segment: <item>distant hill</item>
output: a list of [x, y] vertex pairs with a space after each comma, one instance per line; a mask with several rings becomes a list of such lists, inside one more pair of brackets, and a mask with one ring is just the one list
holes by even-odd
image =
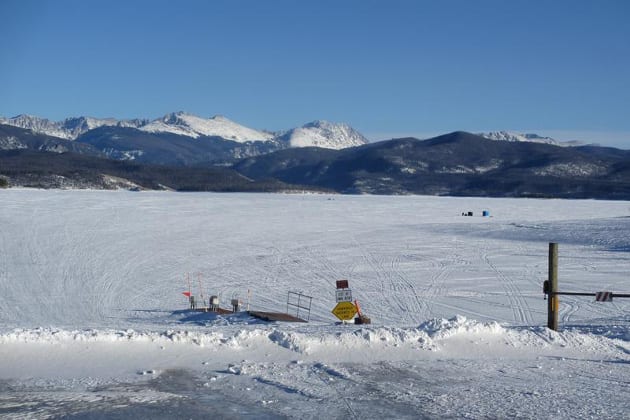
[[549, 144], [566, 147], [584, 145], [576, 141], [562, 142], [547, 136], [542, 136], [532, 133], [524, 133], [524, 134], [505, 131], [491, 131], [493, 132], [482, 133], [478, 133], [478, 135], [492, 140], [514, 142], [529, 142]]
[[88, 144], [80, 143], [75, 142], [61, 138], [35, 132], [31, 130], [13, 126], [0, 124], [0, 150], [17, 150], [26, 149], [36, 151], [44, 151], [60, 153], [67, 152], [71, 152], [96, 156], [104, 156], [99, 150]]
[[261, 156], [248, 158], [234, 165], [234, 169], [252, 178], [273, 177], [286, 182], [321, 186], [345, 193], [459, 195], [485, 196], [600, 198], [630, 199], [630, 179], [627, 169], [630, 158], [630, 152], [611, 148], [595, 154], [591, 147], [566, 148], [542, 143], [526, 142], [500, 142], [463, 132], [456, 132], [423, 141], [412, 138], [396, 139], [338, 151], [323, 151], [319, 149], [305, 149], [285, 150]]
[[152, 133], [130, 128], [103, 126], [85, 133], [76, 139], [76, 143], [89, 145], [94, 149], [112, 159], [135, 161], [141, 163], [183, 166], [230, 164], [239, 159], [266, 153], [280, 149], [282, 146], [273, 141], [241, 142], [226, 140], [222, 138], [201, 136], [193, 138], [168, 132], [158, 133]]
[[[88, 130], [74, 140], [67, 140], [8, 125], [0, 125], [0, 150], [4, 150], [0, 164], [0, 173], [11, 185], [40, 186], [48, 188], [82, 187], [99, 188], [169, 188], [179, 190], [248, 191], [281, 191], [299, 185], [312, 189], [352, 194], [425, 194], [429, 195], [630, 199], [630, 151], [594, 146], [561, 147], [546, 141], [496, 141], [466, 132], [455, 132], [425, 140], [405, 138], [365, 144], [340, 149], [315, 147], [289, 147], [287, 143], [295, 133], [262, 141], [231, 141], [224, 138], [200, 135], [195, 138], [170, 132], [150, 132], [131, 127], [104, 125]], [[309, 127], [317, 133], [336, 130], [320, 122]], [[353, 132], [344, 128], [334, 136], [352, 138]]]
[[[29, 150], [0, 151], [0, 179], [7, 181], [10, 186], [42, 188], [141, 189], [174, 190], [180, 191], [255, 192], [273, 192], [302, 191], [304, 187], [290, 185], [276, 180], [251, 180], [229, 168], [206, 168], [174, 167], [151, 165], [142, 165], [137, 163], [118, 161], [72, 153], [63, 153], [41, 152]], [[322, 189], [306, 187], [315, 192]]]

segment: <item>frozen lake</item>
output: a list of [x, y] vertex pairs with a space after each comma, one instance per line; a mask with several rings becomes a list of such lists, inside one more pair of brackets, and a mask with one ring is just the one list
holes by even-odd
[[[13, 190], [0, 191], [0, 416], [132, 417], [144, 414], [162, 418], [213, 413], [235, 418], [400, 417], [624, 417], [630, 412], [630, 298], [602, 304], [589, 297], [561, 296], [560, 333], [547, 332], [542, 283], [547, 277], [548, 242], [559, 242], [559, 290], [593, 293], [597, 291], [630, 292], [630, 203], [610, 201], [356, 196]], [[218, 317], [190, 314], [183, 292], [190, 288], [199, 300], [218, 294], [225, 308], [233, 297], [248, 302], [252, 310], [285, 312], [288, 291], [298, 291], [313, 297], [309, 324], [266, 324], [244, 316]], [[335, 281], [346, 278], [372, 326], [336, 325], [331, 309], [335, 306]], [[564, 391], [563, 401], [550, 402], [545, 395]]]

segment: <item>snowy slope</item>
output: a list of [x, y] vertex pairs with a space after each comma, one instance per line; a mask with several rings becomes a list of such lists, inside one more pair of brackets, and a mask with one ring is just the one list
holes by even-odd
[[73, 140], [82, 134], [90, 130], [103, 126], [138, 127], [146, 123], [144, 120], [118, 120], [111, 118], [102, 119], [89, 117], [76, 117], [68, 118], [62, 121], [51, 121], [47, 119], [29, 115], [20, 115], [10, 118], [0, 117], [0, 124], [10, 125], [31, 130], [36, 133], [40, 133], [69, 140]]
[[73, 140], [88, 131], [103, 126], [129, 127], [152, 133], [170, 133], [195, 138], [203, 136], [214, 136], [242, 143], [247, 142], [277, 140], [286, 144], [290, 147], [307, 147], [312, 146], [335, 149], [339, 149], [366, 144], [368, 140], [347, 124], [333, 123], [322, 121], [315, 121], [279, 134], [270, 133], [249, 128], [221, 116], [215, 116], [211, 118], [204, 118], [183, 112], [175, 112], [151, 121], [143, 119], [125, 120], [118, 120], [110, 118], [102, 119], [87, 117], [75, 117], [56, 122], [34, 116], [22, 115], [11, 118], [0, 117], [0, 124], [12, 125], [52, 136]]
[[216, 136], [239, 142], [254, 141], [265, 141], [274, 138], [273, 134], [250, 129], [221, 116], [217, 116], [207, 119], [178, 111], [152, 121], [139, 119], [131, 120], [118, 120], [111, 118], [101, 119], [89, 117], [75, 117], [56, 122], [34, 116], [22, 115], [11, 118], [0, 118], [0, 124], [6, 124], [32, 130], [36, 132], [71, 140], [90, 130], [103, 126], [112, 126], [137, 128], [143, 131], [155, 133], [166, 132], [196, 138], [203, 136]]
[[216, 136], [237, 142], [260, 141], [267, 141], [273, 138], [272, 134], [251, 129], [236, 123], [222, 116], [217, 116], [207, 119], [182, 112], [178, 112], [169, 114], [148, 124], [141, 127], [140, 130], [154, 133], [167, 132], [197, 138], [201, 136]]
[[65, 130], [69, 131], [70, 135], [69, 139], [75, 139], [86, 132], [93, 129], [103, 126], [112, 126], [136, 128], [146, 124], [146, 120], [139, 119], [129, 120], [119, 120], [112, 118], [108, 118], [102, 119], [90, 117], [75, 117], [65, 119], [62, 124]]
[[566, 147], [583, 145], [579, 142], [572, 141], [570, 142], [561, 142], [550, 137], [540, 136], [536, 134], [529, 133], [523, 134], [505, 131], [490, 131], [492, 132], [480, 133], [477, 134], [481, 136], [493, 140], [515, 142], [532, 142]]
[[340, 149], [368, 144], [368, 140], [362, 135], [347, 124], [339, 123], [333, 123], [326, 121], [317, 120], [306, 124], [301, 127], [292, 129], [282, 135], [280, 139], [288, 143], [290, 147], [318, 147], [332, 149]]
[[34, 116], [22, 114], [11, 118], [0, 117], [0, 124], [10, 125], [26, 129], [29, 129], [37, 133], [41, 133], [56, 137], [59, 137], [65, 139], [71, 139], [72, 137], [69, 131], [63, 128], [63, 122], [56, 122]]

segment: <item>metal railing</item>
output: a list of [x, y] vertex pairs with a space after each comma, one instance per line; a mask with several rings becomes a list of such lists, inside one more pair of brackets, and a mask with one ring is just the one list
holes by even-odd
[[298, 292], [293, 292], [289, 291], [287, 298], [287, 314], [289, 314], [290, 307], [296, 312], [295, 316], [300, 319], [300, 309], [307, 312], [307, 316], [306, 320], [309, 321], [310, 320], [310, 316], [312, 301], [312, 297], [303, 294]]

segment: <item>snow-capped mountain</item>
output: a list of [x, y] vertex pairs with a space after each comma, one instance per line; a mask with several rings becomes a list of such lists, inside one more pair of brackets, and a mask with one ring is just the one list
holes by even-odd
[[248, 128], [232, 121], [222, 116], [217, 116], [207, 119], [183, 112], [177, 112], [168, 114], [161, 118], [155, 120], [139, 128], [140, 130], [153, 133], [167, 132], [190, 137], [197, 138], [203, 136], [214, 136], [238, 142], [261, 141], [267, 141], [273, 139], [274, 135], [269, 133]]
[[89, 117], [81, 117], [67, 118], [62, 121], [55, 121], [28, 115], [20, 115], [10, 118], [0, 117], [0, 124], [9, 125], [31, 130], [35, 132], [68, 140], [74, 140], [91, 130], [104, 126], [134, 128], [147, 133], [157, 134], [164, 133], [171, 133], [196, 139], [200, 137], [217, 137], [241, 143], [274, 141], [281, 147], [307, 147], [312, 146], [331, 149], [341, 149], [365, 144], [369, 141], [362, 135], [347, 124], [322, 121], [315, 121], [300, 127], [278, 133], [274, 133], [248, 128], [220, 115], [209, 118], [204, 118], [184, 112], [175, 112], [151, 121], [146, 119], [120, 120], [109, 118], [101, 119]]
[[90, 130], [103, 126], [111, 126], [130, 127], [137, 128], [147, 123], [147, 120], [118, 120], [111, 118], [101, 119], [89, 117], [77, 117], [67, 118], [62, 121], [51, 121], [47, 119], [29, 115], [22, 114], [15, 117], [9, 118], [0, 117], [0, 124], [5, 124], [31, 130], [36, 133], [44, 134], [68, 140], [74, 140], [82, 134]]
[[37, 117], [29, 115], [22, 114], [11, 118], [0, 117], [0, 124], [4, 124], [18, 127], [31, 130], [36, 133], [40, 133], [69, 140], [71, 137], [70, 133], [63, 128], [63, 123], [51, 121], [47, 119]]
[[550, 137], [541, 136], [537, 134], [529, 133], [524, 134], [505, 131], [490, 131], [492, 132], [480, 133], [477, 134], [490, 140], [516, 142], [528, 142], [548, 144], [558, 146], [562, 146], [564, 147], [582, 145], [578, 142], [561, 142]]
[[317, 120], [306, 124], [301, 127], [292, 129], [281, 135], [279, 139], [285, 142], [291, 147], [318, 147], [337, 150], [367, 144], [368, 140], [362, 135], [347, 124], [341, 123], [333, 123], [326, 121]]
[[144, 119], [120, 120], [109, 118], [102, 119], [90, 117], [74, 117], [72, 118], [68, 118], [63, 121], [63, 127], [70, 132], [71, 136], [70, 139], [74, 140], [75, 139], [86, 132], [93, 129], [104, 126], [114, 126], [121, 127], [138, 128], [148, 123], [148, 120]]

